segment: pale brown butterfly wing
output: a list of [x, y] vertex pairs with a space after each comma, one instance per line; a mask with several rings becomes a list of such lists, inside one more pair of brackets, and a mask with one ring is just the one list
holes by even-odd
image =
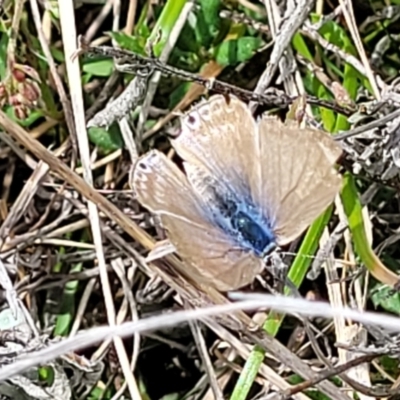
[[183, 272], [192, 278], [211, 285], [219, 290], [230, 290], [238, 288], [250, 283], [263, 267], [261, 260], [250, 253], [235, 246], [233, 240], [229, 237], [210, 220], [207, 206], [202, 198], [192, 187], [185, 176], [172, 161], [167, 158], [163, 153], [153, 150], [138, 160], [132, 175], [132, 185], [140, 202], [147, 208], [159, 216], [170, 240], [176, 248], [179, 255], [189, 266], [188, 270]]
[[228, 103], [222, 95], [213, 95], [208, 101], [199, 103], [181, 118], [181, 133], [172, 143], [179, 155], [191, 164], [199, 165], [208, 170], [210, 175], [218, 181], [222, 181], [231, 186], [236, 192], [250, 195], [252, 187], [256, 186], [260, 183], [259, 158], [260, 145], [255, 121], [246, 105], [234, 96], [230, 97]]
[[326, 209], [340, 189], [341, 177], [333, 168], [335, 162], [342, 152], [341, 148], [327, 133], [312, 129], [300, 129], [293, 121], [285, 124], [273, 117], [264, 116], [258, 123], [262, 157], [261, 162], [263, 183], [260, 187], [259, 201], [264, 200], [264, 210], [270, 220], [279, 245], [287, 244], [296, 238]]

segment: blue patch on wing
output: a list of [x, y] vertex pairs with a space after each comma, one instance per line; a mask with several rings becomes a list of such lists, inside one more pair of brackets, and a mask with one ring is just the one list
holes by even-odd
[[214, 221], [225, 233], [229, 235], [236, 244], [244, 249], [253, 251], [258, 256], [264, 256], [271, 248], [275, 246], [275, 237], [269, 225], [268, 221], [261, 215], [259, 210], [253, 205], [249, 195], [238, 196], [229, 186], [218, 184], [211, 189], [213, 193], [213, 204], [209, 205]]

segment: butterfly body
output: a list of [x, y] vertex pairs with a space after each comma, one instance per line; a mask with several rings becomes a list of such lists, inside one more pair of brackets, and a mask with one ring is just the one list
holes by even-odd
[[226, 184], [223, 189], [218, 183], [214, 183], [214, 185], [208, 189], [214, 195], [207, 195], [206, 200], [213, 220], [215, 224], [236, 242], [236, 245], [248, 251], [253, 251], [257, 256], [261, 256], [274, 246], [275, 238], [269, 226], [270, 225], [266, 218], [260, 214], [260, 209], [255, 206], [252, 202], [249, 194], [237, 194]]
[[284, 124], [278, 119], [266, 116], [257, 121], [252, 116], [246, 105], [233, 96], [228, 102], [223, 96], [216, 95], [195, 107], [181, 119], [181, 134], [171, 143], [184, 162], [184, 173], [162, 153], [154, 150], [140, 158], [133, 172], [133, 186], [140, 202], [160, 217], [170, 240], [189, 267], [184, 273], [221, 290], [235, 289], [250, 283], [263, 267], [263, 256], [275, 245], [285, 245], [298, 237], [315, 218], [332, 202], [340, 187], [340, 177], [333, 168], [334, 163], [341, 153], [340, 147], [324, 132], [308, 129], [301, 129], [293, 124]]

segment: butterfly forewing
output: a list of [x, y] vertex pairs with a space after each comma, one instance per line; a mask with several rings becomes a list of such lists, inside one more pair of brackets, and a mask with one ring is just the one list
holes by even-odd
[[262, 205], [264, 212], [268, 216], [279, 245], [285, 245], [297, 237], [326, 209], [340, 189], [341, 179], [333, 167], [335, 162], [341, 153], [341, 148], [324, 132], [311, 129], [300, 129], [292, 123], [285, 125], [276, 118], [265, 116], [260, 121], [258, 126], [261, 143], [262, 188], [261, 198], [256, 201]]
[[132, 184], [139, 201], [147, 208], [159, 216], [170, 240], [176, 248], [179, 255], [188, 265], [188, 269], [182, 272], [192, 279], [210, 284], [220, 290], [232, 290], [250, 283], [263, 266], [261, 260], [236, 245], [233, 238], [227, 236], [225, 232], [217, 227], [210, 218], [210, 210], [204, 200], [191, 186], [183, 173], [162, 152], [152, 151], [139, 159], [135, 167], [132, 177]]
[[260, 182], [259, 166], [258, 162], [260, 149], [255, 121], [246, 105], [235, 97], [231, 97], [228, 102], [222, 95], [214, 95], [206, 102], [200, 103], [181, 119], [181, 131], [179, 137], [171, 142], [180, 156], [189, 163], [196, 165], [201, 164], [215, 179], [241, 193], [250, 195], [251, 187], [259, 186]]

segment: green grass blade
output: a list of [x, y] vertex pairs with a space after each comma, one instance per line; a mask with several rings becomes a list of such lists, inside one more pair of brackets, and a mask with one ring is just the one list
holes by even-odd
[[[186, 0], [168, 0], [162, 10], [161, 14], [156, 23], [149, 38], [149, 42], [154, 43], [153, 49], [155, 57], [160, 55], [168, 40], [170, 36], [171, 32], [177, 21], [181, 13], [183, 8], [186, 3]], [[158, 37], [161, 33], [161, 35], [158, 39]]]
[[381, 282], [394, 287], [399, 281], [399, 276], [385, 266], [375, 254], [368, 241], [364, 226], [364, 221], [362, 211], [362, 206], [358, 196], [355, 181], [352, 175], [347, 173], [344, 178], [344, 184], [341, 197], [345, 213], [347, 217], [352, 239], [354, 243], [356, 252], [365, 266], [370, 272], [374, 278]]

